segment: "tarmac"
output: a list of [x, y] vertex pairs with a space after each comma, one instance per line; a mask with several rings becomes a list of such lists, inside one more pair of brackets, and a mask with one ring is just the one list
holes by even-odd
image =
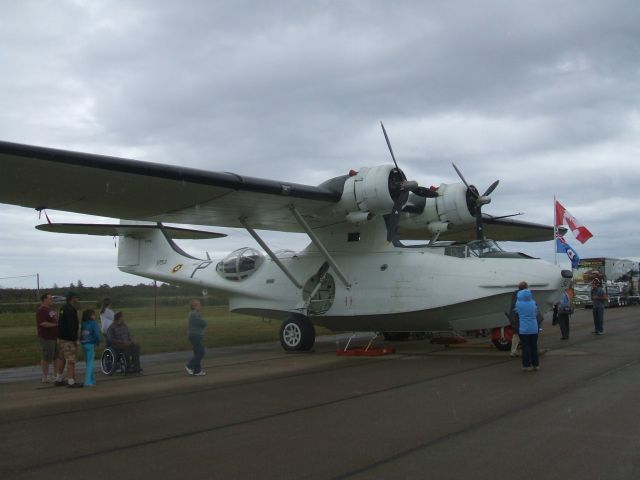
[[95, 389], [69, 389], [40, 383], [38, 368], [0, 370], [0, 479], [134, 478], [139, 479], [466, 479], [524, 478], [529, 479], [640, 479], [640, 347], [640, 306], [630, 306], [605, 311], [605, 336], [594, 336], [590, 310], [580, 310], [572, 317], [570, 341], [562, 341], [557, 327], [546, 320], [541, 338], [541, 371], [521, 372], [519, 359], [492, 347], [488, 338], [473, 339], [460, 346], [446, 347], [423, 341], [393, 342], [397, 353], [378, 357], [346, 357], [336, 355], [336, 341], [344, 346], [345, 336], [319, 338], [314, 353], [288, 355], [275, 343], [208, 350], [204, 362], [206, 377], [189, 377], [183, 369], [189, 352], [143, 356], [144, 375], [98, 375]]

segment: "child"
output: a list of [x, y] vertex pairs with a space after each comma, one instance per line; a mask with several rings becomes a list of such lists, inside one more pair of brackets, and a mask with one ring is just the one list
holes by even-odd
[[83, 311], [82, 319], [80, 339], [84, 352], [86, 364], [84, 387], [94, 387], [95, 385], [94, 360], [95, 356], [95, 348], [99, 343], [99, 329], [95, 317], [95, 312], [91, 309]]

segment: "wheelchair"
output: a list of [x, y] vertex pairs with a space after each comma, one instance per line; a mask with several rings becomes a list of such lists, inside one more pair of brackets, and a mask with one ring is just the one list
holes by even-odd
[[101, 370], [106, 375], [111, 375], [115, 373], [119, 373], [123, 375], [127, 375], [127, 359], [125, 353], [107, 345], [103, 352], [101, 359]]

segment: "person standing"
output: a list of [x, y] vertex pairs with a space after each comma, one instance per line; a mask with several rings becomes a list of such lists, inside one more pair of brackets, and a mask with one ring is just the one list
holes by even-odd
[[516, 305], [515, 307], [518, 314], [519, 324], [519, 334], [522, 345], [522, 370], [525, 371], [539, 370], [538, 341], [539, 328], [538, 319], [538, 308], [536, 303], [533, 299], [532, 293], [528, 288], [518, 291]]
[[605, 303], [608, 299], [599, 278], [594, 278], [592, 282], [591, 296], [592, 302], [592, 312], [594, 324], [594, 334], [599, 335], [604, 334], [603, 328], [604, 312]]
[[102, 306], [100, 311], [101, 329], [102, 334], [105, 336], [109, 327], [110, 327], [114, 320], [114, 311], [110, 308], [111, 304], [111, 299], [106, 297], [103, 301]]
[[568, 340], [569, 338], [570, 329], [569, 324], [570, 316], [572, 313], [571, 300], [568, 294], [568, 291], [565, 290], [562, 295], [559, 303], [557, 307], [557, 321], [559, 325], [561, 333], [561, 340]]
[[515, 305], [517, 300], [517, 296], [518, 292], [524, 289], [529, 288], [527, 282], [523, 281], [518, 284], [518, 290], [514, 291], [512, 295], [512, 299], [510, 307], [509, 319], [513, 332], [513, 337], [511, 343], [511, 350], [510, 355], [513, 357], [517, 357], [518, 355], [517, 351], [520, 344], [520, 340], [518, 332], [518, 315], [515, 309]]
[[55, 372], [55, 364], [58, 360], [58, 349], [57, 345], [58, 331], [57, 312], [51, 307], [53, 303], [53, 296], [49, 293], [45, 293], [40, 297], [41, 303], [36, 313], [37, 333], [41, 349], [41, 353], [42, 383], [50, 383], [55, 380], [53, 376], [49, 374], [49, 364], [54, 363], [53, 368]]
[[95, 317], [95, 311], [91, 309], [83, 311], [80, 335], [80, 341], [83, 347], [86, 365], [84, 387], [94, 387], [96, 383], [95, 380], [94, 363], [95, 355], [95, 349], [100, 342], [100, 332]]
[[128, 327], [124, 321], [124, 313], [121, 310], [114, 315], [114, 323], [108, 328], [106, 337], [109, 346], [121, 351], [126, 355], [128, 367], [128, 372], [135, 373], [142, 373], [140, 362], [140, 347], [138, 343], [134, 342]]
[[207, 321], [203, 319], [200, 313], [202, 305], [198, 299], [193, 299], [190, 306], [191, 310], [188, 317], [188, 338], [193, 348], [193, 357], [185, 367], [186, 370], [189, 375], [202, 376], [206, 374], [202, 369], [201, 365], [201, 361], [205, 354], [205, 350], [203, 342], [204, 331], [207, 325]]
[[84, 385], [75, 381], [75, 368], [77, 353], [79, 322], [77, 308], [79, 297], [74, 291], [68, 291], [66, 298], [66, 303], [61, 309], [59, 314], [58, 331], [58, 343], [59, 353], [63, 358], [60, 369], [58, 370], [55, 385], [62, 386], [65, 384], [62, 378], [62, 372], [64, 368], [64, 362], [67, 366], [67, 379], [66, 386], [72, 388], [80, 388]]

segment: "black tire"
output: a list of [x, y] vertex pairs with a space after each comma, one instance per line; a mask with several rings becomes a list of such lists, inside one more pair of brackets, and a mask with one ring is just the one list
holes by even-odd
[[114, 351], [109, 348], [104, 350], [101, 359], [101, 368], [102, 372], [106, 375], [110, 375], [114, 373], [116, 360], [115, 358]]
[[503, 338], [496, 338], [492, 339], [492, 341], [494, 345], [498, 350], [505, 351], [510, 351], [512, 343], [511, 341], [506, 339], [506, 338], [501, 337]]
[[279, 337], [282, 348], [286, 351], [307, 351], [311, 349], [315, 342], [315, 328], [308, 318], [297, 315], [288, 318], [282, 322], [279, 332]]

